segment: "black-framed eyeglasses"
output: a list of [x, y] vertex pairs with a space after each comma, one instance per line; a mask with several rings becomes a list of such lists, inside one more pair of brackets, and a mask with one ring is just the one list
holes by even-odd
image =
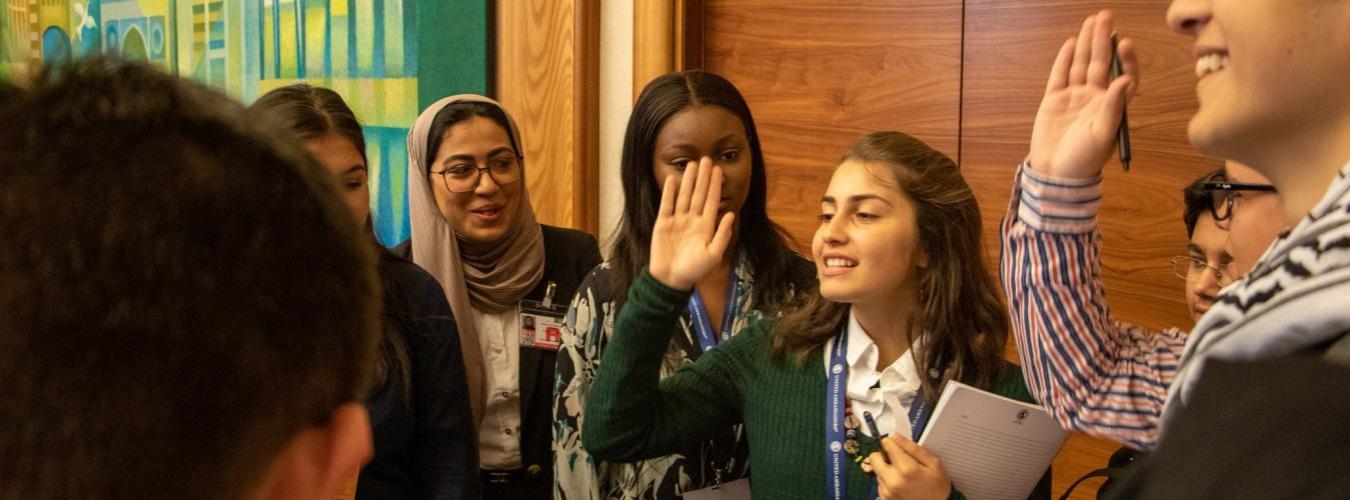
[[1272, 185], [1230, 182], [1222, 174], [1217, 174], [1202, 184], [1203, 188], [1209, 192], [1211, 200], [1210, 207], [1212, 215], [1216, 223], [1227, 220], [1232, 216], [1232, 210], [1235, 200], [1242, 191], [1257, 192], [1275, 192], [1276, 188]]
[[519, 165], [523, 157], [513, 154], [502, 154], [488, 159], [485, 166], [478, 166], [468, 162], [456, 163], [451, 166], [439, 171], [431, 171], [430, 173], [440, 175], [447, 190], [452, 193], [461, 193], [474, 191], [480, 184], [482, 173], [486, 172], [495, 184], [502, 185], [514, 183], [520, 179], [522, 170]]
[[1173, 265], [1174, 276], [1184, 281], [1188, 281], [1192, 278], [1192, 273], [1201, 273], [1207, 271], [1211, 271], [1215, 276], [1217, 284], [1222, 288], [1233, 282], [1233, 278], [1221, 267], [1211, 265], [1203, 259], [1191, 256], [1177, 256], [1171, 258], [1169, 262]]

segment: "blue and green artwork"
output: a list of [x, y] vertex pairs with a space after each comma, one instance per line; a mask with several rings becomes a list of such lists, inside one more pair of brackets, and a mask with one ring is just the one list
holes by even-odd
[[97, 54], [112, 54], [157, 65], [172, 73], [193, 78], [221, 89], [247, 103], [275, 88], [299, 82], [331, 88], [343, 96], [364, 125], [371, 171], [371, 202], [377, 238], [391, 246], [409, 235], [406, 190], [407, 157], [406, 134], [422, 107], [448, 94], [487, 92], [487, 0], [6, 0], [0, 15], [0, 79], [20, 78], [37, 70], [42, 64]]

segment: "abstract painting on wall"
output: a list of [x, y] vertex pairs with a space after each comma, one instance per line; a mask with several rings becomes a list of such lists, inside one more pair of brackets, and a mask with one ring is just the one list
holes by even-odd
[[486, 2], [459, 0], [109, 0], [0, 0], [6, 4], [0, 11], [0, 79], [17, 79], [33, 73], [44, 63], [55, 63], [93, 54], [110, 54], [159, 66], [171, 73], [196, 79], [223, 90], [246, 103], [275, 88], [299, 82], [331, 88], [343, 96], [363, 123], [371, 172], [371, 198], [376, 236], [390, 246], [407, 238], [409, 230], [406, 195], [407, 156], [406, 133], [423, 106], [447, 94], [486, 91]]

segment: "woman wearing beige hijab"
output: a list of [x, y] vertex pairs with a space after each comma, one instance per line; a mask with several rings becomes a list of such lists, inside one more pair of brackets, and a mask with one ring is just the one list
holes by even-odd
[[424, 110], [408, 134], [411, 239], [395, 249], [435, 276], [445, 290], [461, 340], [468, 383], [468, 398], [476, 421], [484, 498], [547, 498], [552, 492], [551, 399], [555, 360], [566, 306], [581, 280], [601, 259], [594, 237], [579, 231], [538, 224], [526, 191], [521, 137], [514, 121], [498, 103], [481, 96], [461, 95], [444, 98]]

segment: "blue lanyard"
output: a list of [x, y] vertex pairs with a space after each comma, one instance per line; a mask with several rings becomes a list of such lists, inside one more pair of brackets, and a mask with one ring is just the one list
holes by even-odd
[[[827, 409], [825, 455], [827, 471], [831, 474], [827, 483], [827, 498], [842, 500], [846, 495], [845, 453], [843, 443], [845, 438], [844, 419], [845, 392], [848, 370], [845, 355], [847, 347], [848, 328], [845, 324], [836, 336], [831, 350], [827, 386], [826, 405]], [[911, 424], [911, 440], [918, 441], [931, 415], [922, 390], [920, 389], [908, 413]], [[867, 498], [877, 498], [874, 484]]]
[[714, 332], [709, 320], [704, 302], [696, 291], [689, 297], [687, 307], [691, 320], [691, 325], [695, 330], [702, 352], [706, 352], [713, 349], [732, 332], [732, 326], [736, 316], [736, 306], [741, 288], [734, 264], [728, 280], [728, 286], [726, 296], [720, 335]]
[[847, 328], [846, 324], [836, 336], [830, 356], [826, 404], [826, 437], [825, 454], [826, 466], [829, 476], [827, 484], [826, 498], [841, 500], [845, 498], [846, 483], [845, 478], [845, 454], [843, 443], [845, 435], [844, 428], [845, 382], [847, 375], [847, 368], [844, 355], [847, 343]]

